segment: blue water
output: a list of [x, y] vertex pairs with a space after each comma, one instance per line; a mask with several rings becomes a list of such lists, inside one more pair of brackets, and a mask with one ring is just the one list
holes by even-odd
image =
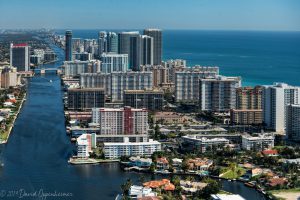
[[[235, 76], [242, 76], [243, 81], [243, 85], [270, 84], [274, 82], [285, 82], [292, 85], [300, 85], [300, 32], [281, 32], [229, 31], [215, 31], [165, 30], [163, 33], [163, 59], [174, 59], [178, 58], [187, 60], [188, 66], [198, 65], [209, 66], [219, 66], [221, 74]], [[98, 30], [73, 30], [73, 37], [84, 38], [97, 38]], [[64, 30], [58, 30], [58, 34], [64, 34]]]

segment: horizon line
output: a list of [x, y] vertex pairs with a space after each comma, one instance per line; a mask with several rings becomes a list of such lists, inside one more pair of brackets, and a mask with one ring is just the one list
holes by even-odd
[[[184, 28], [180, 29], [180, 28], [158, 28], [156, 29], [160, 29], [163, 31], [187, 31], [242, 31], [265, 32], [300, 32], [300, 30], [292, 30], [284, 29], [286, 30], [268, 29], [202, 29]], [[140, 30], [149, 29], [147, 28], [46, 28], [40, 27], [42, 28], [0, 28], [1, 31], [10, 30], [20, 31], [23, 30], [39, 30], [43, 29], [54, 30]]]

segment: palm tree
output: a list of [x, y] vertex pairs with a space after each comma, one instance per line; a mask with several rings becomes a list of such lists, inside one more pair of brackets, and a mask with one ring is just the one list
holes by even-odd
[[127, 181], [125, 183], [121, 185], [122, 193], [124, 197], [127, 197], [131, 186], [132, 186], [132, 182], [131, 179], [127, 179]]

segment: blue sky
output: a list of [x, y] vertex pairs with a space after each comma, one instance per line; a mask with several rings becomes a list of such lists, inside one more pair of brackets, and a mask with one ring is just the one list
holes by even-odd
[[45, 28], [98, 29], [138, 29], [148, 27], [156, 27], [166, 29], [206, 29], [213, 30], [217, 29], [222, 30], [295, 30], [300, 31], [300, 0], [0, 0], [0, 28]]

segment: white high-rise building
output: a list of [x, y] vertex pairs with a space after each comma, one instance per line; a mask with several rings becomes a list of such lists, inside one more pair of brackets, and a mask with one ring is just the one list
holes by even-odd
[[153, 85], [152, 78], [152, 72], [137, 72], [129, 71], [127, 72], [115, 72], [111, 73], [111, 96], [112, 102], [119, 102], [123, 101], [123, 94], [124, 90], [137, 90], [152, 89]]
[[290, 104], [299, 104], [300, 98], [300, 87], [291, 86], [287, 84], [283, 83], [275, 83], [272, 85], [268, 86], [264, 86], [263, 93], [262, 103], [264, 115], [264, 122], [268, 128], [281, 133], [285, 132], [286, 118], [286, 106]]
[[176, 72], [175, 79], [175, 96], [176, 102], [194, 103], [198, 103], [199, 99], [199, 79], [202, 78], [206, 78], [210, 77], [212, 78], [216, 77], [219, 73], [219, 68], [217, 67], [205, 67], [195, 66], [197, 67], [187, 68], [184, 71]]
[[300, 105], [293, 104], [286, 106], [286, 133], [289, 139], [291, 140], [300, 141]]
[[128, 69], [128, 55], [126, 54], [108, 53], [103, 53], [101, 56], [101, 71], [102, 73], [121, 72], [126, 72]]
[[63, 66], [64, 68], [64, 76], [67, 77], [74, 77], [78, 76], [82, 73], [95, 73], [100, 72], [100, 63], [102, 63], [98, 60], [80, 61], [76, 60], [74, 61], [65, 61]]
[[80, 87], [85, 88], [104, 88], [105, 94], [109, 96], [111, 95], [111, 74], [97, 73], [84, 73], [80, 74]]
[[112, 102], [119, 102], [123, 101], [123, 94], [125, 90], [137, 90], [152, 89], [153, 85], [152, 78], [152, 72], [138, 72], [129, 71], [125, 72], [113, 72], [109, 74], [99, 73], [85, 73], [80, 75], [80, 86], [83, 88], [105, 88], [105, 94], [111, 96]]
[[230, 109], [234, 109], [236, 106], [236, 88], [240, 87], [241, 85], [241, 78], [239, 77], [232, 77], [218, 76], [214, 78], [204, 78], [199, 80], [199, 101], [200, 109], [204, 111], [229, 111]]
[[100, 135], [120, 135], [147, 134], [149, 129], [148, 120], [148, 111], [145, 109], [134, 109], [130, 107], [119, 108], [121, 109], [105, 108], [92, 108], [92, 119], [93, 123], [96, 123], [100, 125]]

